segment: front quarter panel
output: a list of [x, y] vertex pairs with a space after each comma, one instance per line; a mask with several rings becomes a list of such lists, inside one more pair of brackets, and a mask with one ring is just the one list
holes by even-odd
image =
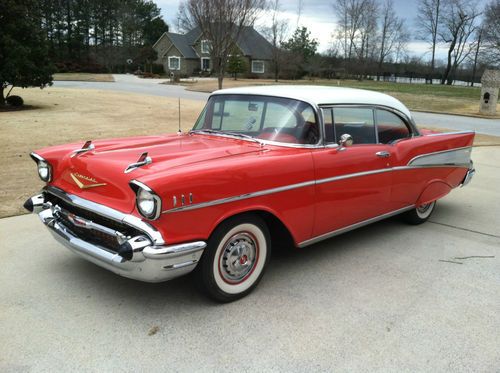
[[[314, 182], [314, 174], [311, 153], [309, 149], [282, 149], [274, 148], [263, 148], [257, 152], [224, 159], [177, 167], [155, 175], [151, 175], [140, 180], [161, 196], [163, 214], [154, 224], [164, 235], [167, 242], [174, 243], [198, 239], [207, 239], [218, 224], [229, 217], [247, 211], [267, 211], [280, 219], [289, 230], [297, 243], [310, 237], [314, 218]], [[283, 187], [283, 190], [267, 193], [259, 193]]]

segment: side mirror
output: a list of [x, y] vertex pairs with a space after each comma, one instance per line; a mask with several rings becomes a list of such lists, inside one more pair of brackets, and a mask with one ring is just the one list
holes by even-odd
[[342, 134], [339, 141], [339, 145], [342, 147], [347, 147], [353, 145], [353, 139], [351, 135], [349, 134]]

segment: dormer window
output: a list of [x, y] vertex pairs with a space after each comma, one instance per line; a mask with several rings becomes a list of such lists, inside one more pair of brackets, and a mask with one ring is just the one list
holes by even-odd
[[209, 54], [210, 52], [210, 41], [208, 40], [202, 40], [201, 43], [201, 52], [204, 53]]

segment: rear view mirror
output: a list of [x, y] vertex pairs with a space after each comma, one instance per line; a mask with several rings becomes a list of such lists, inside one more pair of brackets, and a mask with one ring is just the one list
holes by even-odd
[[347, 147], [353, 145], [353, 139], [351, 135], [349, 134], [342, 134], [339, 141], [339, 145], [343, 147]]

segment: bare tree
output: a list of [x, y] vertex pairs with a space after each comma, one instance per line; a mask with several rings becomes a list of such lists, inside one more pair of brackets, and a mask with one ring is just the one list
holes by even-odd
[[260, 11], [264, 8], [265, 0], [186, 0], [180, 3], [179, 10], [179, 17], [184, 29], [189, 28], [199, 27], [204, 38], [210, 42], [210, 53], [213, 64], [213, 68], [217, 75], [218, 79], [218, 86], [221, 90], [228, 60], [228, 57], [239, 37], [243, 28], [247, 26], [253, 26]]
[[378, 8], [375, 0], [338, 0], [332, 4], [339, 26], [336, 37], [343, 42], [341, 46], [344, 56], [344, 60], [347, 68], [354, 56], [362, 61], [366, 60], [374, 50], [373, 36], [376, 30], [376, 23]]
[[479, 27], [476, 32], [476, 39], [474, 43], [475, 44], [471, 49], [475, 50], [472, 60], [472, 72], [470, 84], [472, 88], [473, 87], [475, 82], [477, 67], [479, 54], [482, 46], [484, 30], [483, 27]]
[[439, 33], [442, 41], [448, 44], [447, 63], [444, 75], [441, 80], [441, 84], [452, 84], [454, 75], [458, 67], [472, 51], [470, 41], [477, 28], [476, 22], [480, 14], [477, 8], [477, 3], [469, 0], [447, 0], [443, 12], [443, 25], [442, 29]]
[[297, 9], [297, 16], [296, 25], [296, 29], [299, 28], [301, 15], [302, 15], [303, 7], [303, 0], [298, 0]]
[[[381, 72], [383, 64], [386, 60], [389, 57], [398, 50], [399, 52], [407, 41], [407, 33], [405, 32], [403, 20], [397, 16], [394, 9], [394, 5], [392, 0], [386, 0], [383, 5], [382, 9], [381, 18], [380, 41], [378, 61], [378, 72]], [[380, 77], [378, 74], [377, 79], [378, 81]]]
[[[438, 33], [441, 20], [441, 9], [443, 0], [419, 0], [417, 20], [419, 29], [424, 40], [428, 40], [431, 46], [431, 74], [434, 73], [435, 65], [435, 58], [436, 48], [438, 41]], [[429, 82], [432, 84], [432, 77]]]
[[487, 63], [500, 67], [500, 0], [493, 0], [486, 5], [484, 12], [484, 22], [483, 26], [484, 32], [484, 44], [486, 45], [484, 56]]
[[280, 73], [280, 68], [282, 64], [284, 57], [282, 46], [283, 43], [286, 39], [288, 31], [288, 22], [280, 17], [280, 13], [281, 9], [280, 0], [274, 0], [269, 4], [269, 9], [271, 13], [271, 26], [263, 28], [263, 33], [264, 35], [272, 45], [273, 64], [274, 76], [276, 82], [278, 81]]

